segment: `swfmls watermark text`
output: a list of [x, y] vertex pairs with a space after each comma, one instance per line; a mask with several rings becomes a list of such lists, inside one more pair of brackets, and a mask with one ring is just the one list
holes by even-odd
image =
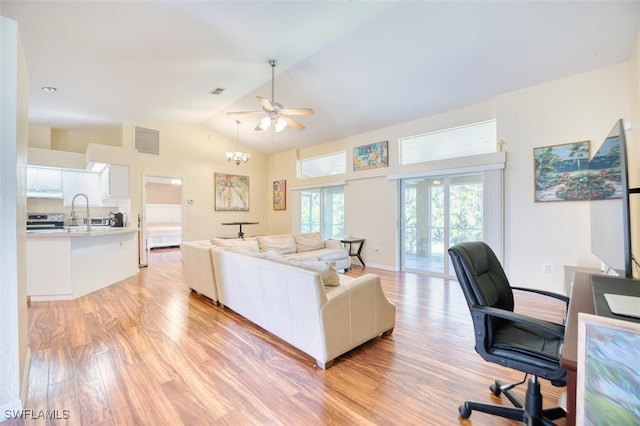
[[42, 409], [38, 410], [32, 409], [8, 409], [4, 411], [4, 416], [5, 420], [11, 419], [38, 420], [66, 420], [70, 419], [70, 411], [66, 409]]

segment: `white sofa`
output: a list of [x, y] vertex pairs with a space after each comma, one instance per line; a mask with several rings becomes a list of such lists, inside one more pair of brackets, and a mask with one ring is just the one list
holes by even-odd
[[337, 270], [348, 270], [351, 265], [351, 259], [348, 252], [338, 240], [323, 240], [320, 233], [314, 233], [292, 234], [283, 234], [245, 238], [244, 240], [215, 238], [210, 242], [214, 245], [226, 247], [240, 247], [249, 251], [258, 251], [263, 252], [274, 251], [279, 254], [286, 256], [293, 259], [313, 259], [321, 261], [330, 261], [335, 262]]
[[186, 280], [190, 289], [211, 299], [215, 305], [219, 302], [210, 250], [216, 246], [246, 250], [252, 252], [264, 252], [273, 251], [293, 259], [329, 261], [335, 262], [337, 270], [349, 269], [351, 265], [351, 259], [347, 251], [338, 240], [322, 240], [320, 233], [308, 233], [306, 234], [284, 234], [269, 236], [251, 237], [244, 239], [228, 239], [216, 238], [209, 240], [188, 241], [180, 243]]
[[[280, 261], [269, 260], [267, 253], [247, 252], [237, 248], [215, 247], [211, 250], [217, 295], [219, 302], [314, 358], [318, 366], [324, 369], [332, 365], [335, 358], [365, 342], [382, 334], [391, 334], [395, 325], [395, 306], [384, 295], [379, 276], [368, 274], [354, 278], [335, 273], [340, 285], [324, 286], [335, 267], [322, 273]], [[322, 262], [297, 261], [303, 266], [311, 264], [327, 264]]]

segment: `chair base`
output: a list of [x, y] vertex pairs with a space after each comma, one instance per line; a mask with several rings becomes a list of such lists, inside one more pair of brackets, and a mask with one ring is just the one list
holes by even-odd
[[472, 411], [477, 411], [519, 421], [530, 426], [552, 426], [556, 425], [552, 421], [566, 416], [566, 412], [560, 407], [555, 407], [546, 409], [542, 409], [542, 395], [540, 391], [540, 386], [535, 377], [532, 377], [528, 382], [525, 402], [510, 389], [512, 388], [497, 380], [491, 388], [494, 395], [499, 396], [501, 392], [510, 400], [514, 407], [510, 407], [499, 405], [471, 401], [467, 401], [459, 407], [460, 416], [464, 419], [469, 418]]

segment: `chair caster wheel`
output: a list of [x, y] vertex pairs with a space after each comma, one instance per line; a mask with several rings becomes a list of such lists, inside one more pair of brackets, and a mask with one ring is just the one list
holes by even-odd
[[501, 395], [502, 391], [500, 385], [496, 382], [490, 386], [490, 389], [494, 396], [498, 397]]
[[462, 419], [467, 419], [469, 418], [471, 414], [471, 410], [469, 408], [468, 409], [466, 404], [462, 404], [464, 405], [459, 406], [459, 414]]

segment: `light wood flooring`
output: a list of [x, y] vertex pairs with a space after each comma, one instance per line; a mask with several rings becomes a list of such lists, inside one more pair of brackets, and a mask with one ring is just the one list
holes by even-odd
[[[510, 381], [521, 381], [523, 374], [483, 361], [474, 351], [473, 331], [469, 313], [457, 282], [419, 275], [356, 267], [349, 274], [356, 276], [368, 272], [380, 274], [387, 297], [398, 307], [394, 334], [375, 339], [342, 356], [326, 371], [316, 367], [313, 359], [229, 310], [216, 306], [201, 296], [192, 294], [185, 285], [179, 249], [152, 249], [147, 268], [140, 269], [139, 275], [73, 301], [32, 303], [28, 309], [29, 341], [32, 356], [26, 409], [33, 410], [27, 420], [7, 420], [6, 425], [353, 425], [511, 425], [516, 423], [476, 412], [467, 420], [459, 420], [457, 408], [465, 399], [501, 402], [490, 394], [489, 385], [498, 378]], [[517, 311], [557, 320], [563, 315], [562, 305], [536, 296], [517, 296]], [[561, 390], [542, 380], [545, 407], [555, 405]], [[43, 409], [67, 420], [32, 419], [44, 413]]]

